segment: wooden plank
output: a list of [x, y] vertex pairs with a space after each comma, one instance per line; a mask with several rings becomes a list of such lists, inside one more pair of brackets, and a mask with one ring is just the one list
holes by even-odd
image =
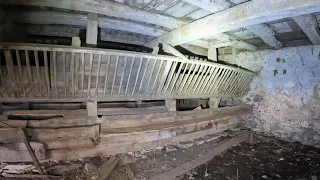
[[[9, 144], [1, 144], [0, 147], [0, 162], [30, 162], [33, 160], [32, 159], [25, 144], [23, 143], [11, 143]], [[35, 153], [36, 157], [40, 160], [44, 160], [45, 158], [45, 149], [43, 144], [42, 143], [30, 142], [30, 144], [32, 148]]]
[[108, 116], [113, 115], [122, 115], [137, 114], [141, 114], [158, 113], [163, 113], [168, 111], [166, 107], [162, 106], [154, 106], [154, 107], [136, 108], [122, 108], [124, 107], [116, 108], [98, 108], [98, 115], [104, 115]]
[[[302, 15], [320, 11], [320, 0], [306, 0], [302, 1], [292, 0], [286, 0], [282, 1], [274, 0], [257, 0], [253, 1], [250, 1], [239, 5], [214, 14], [208, 16], [183, 26], [172, 31], [160, 37], [164, 41], [174, 46], [192, 41], [206, 37], [209, 37], [221, 33], [249, 26], [291, 17], [294, 15]], [[145, 45], [152, 44], [151, 42]]]
[[[47, 129], [49, 128], [33, 129], [27, 128], [28, 135], [30, 136], [31, 141], [41, 142], [45, 142], [61, 140], [61, 141], [71, 139], [75, 139], [88, 138], [97, 139], [99, 136], [99, 125], [92, 125], [94, 126], [89, 126], [77, 127], [69, 128]], [[0, 143], [9, 143], [22, 142], [23, 138], [23, 136], [20, 131], [19, 128], [0, 128]]]
[[309, 15], [305, 15], [297, 16], [293, 17], [293, 19], [300, 27], [303, 31], [308, 37], [311, 42], [316, 45], [319, 45], [320, 43], [320, 32], [318, 27], [318, 23], [316, 18], [314, 14], [307, 14]]
[[[101, 122], [101, 129], [106, 131], [110, 130], [114, 131], [118, 129], [120, 131], [127, 129], [129, 129], [125, 132], [128, 132], [130, 127], [138, 129], [144, 129], [162, 127], [162, 128], [167, 127], [184, 124], [191, 123], [202, 122], [200, 121], [218, 120], [227, 118], [239, 115], [247, 114], [251, 112], [251, 106], [247, 105], [241, 105], [239, 106], [229, 107], [210, 109], [206, 109], [191, 111], [181, 111], [161, 113], [154, 113], [138, 115], [127, 115], [107, 116], [103, 116], [97, 121]], [[192, 119], [197, 116], [197, 119]], [[185, 123], [182, 121], [186, 121]]]
[[87, 114], [89, 117], [94, 117], [98, 116], [98, 111], [97, 102], [86, 102]]
[[[138, 151], [152, 149], [159, 147], [170, 145], [174, 145], [179, 142], [193, 140], [197, 138], [204, 137], [205, 135], [219, 133], [231, 128], [237, 127], [238, 123], [233, 124], [233, 122], [223, 123], [218, 123], [214, 124], [212, 128], [197, 131], [179, 135], [163, 139], [159, 138], [158, 140], [141, 142], [132, 139], [132, 141], [122, 142], [121, 141], [110, 144], [106, 144], [102, 143], [94, 148], [79, 149], [59, 150], [49, 150], [47, 154], [49, 159], [64, 160], [70, 159], [68, 160], [77, 159], [80, 157], [91, 157], [100, 156], [115, 155], [117, 154]], [[100, 139], [104, 142], [112, 142], [112, 140], [106, 140]], [[141, 136], [136, 138], [138, 139], [142, 137]]]
[[164, 180], [162, 179], [170, 180], [174, 179], [174, 178], [183, 174], [203, 164], [204, 164], [212, 159], [217, 155], [230, 148], [237, 145], [246, 140], [248, 136], [248, 132], [243, 132], [238, 136], [233, 138], [222, 143], [216, 147], [213, 148], [210, 152], [205, 155], [188, 162], [185, 163], [169, 171], [155, 176], [149, 179], [152, 180]]
[[167, 109], [170, 111], [177, 111], [176, 99], [172, 99], [174, 100], [165, 100], [165, 104]]
[[121, 159], [113, 156], [111, 156], [108, 161], [103, 164], [100, 168], [99, 172], [100, 176], [99, 176], [98, 180], [103, 180], [107, 179], [107, 178], [118, 163], [119, 163], [120, 160]]
[[41, 174], [46, 174], [43, 170], [38, 159], [35, 154], [34, 151], [31, 146], [29, 138], [30, 138], [27, 131], [25, 130], [27, 129], [21, 128], [20, 129], [22, 132], [23, 136], [23, 140], [26, 147], [28, 151], [30, 156], [31, 156], [32, 160], [36, 167], [40, 175]]
[[31, 179], [36, 179], [34, 178], [39, 179], [37, 178], [42, 179], [46, 179], [51, 178], [55, 179], [56, 178], [60, 178], [60, 176], [47, 175], [31, 174], [12, 174], [2, 173], [2, 176], [8, 178], [17, 178], [21, 179], [19, 178], [24, 179], [26, 178]]
[[279, 48], [283, 47], [283, 44], [275, 37], [275, 33], [268, 25], [264, 24], [257, 24], [259, 25], [255, 25], [247, 27], [245, 28], [252, 32], [256, 35], [260, 37], [264, 42], [270, 46], [278, 49]]
[[125, 168], [128, 175], [129, 180], [133, 180], [135, 176], [130, 166], [130, 164], [125, 164]]

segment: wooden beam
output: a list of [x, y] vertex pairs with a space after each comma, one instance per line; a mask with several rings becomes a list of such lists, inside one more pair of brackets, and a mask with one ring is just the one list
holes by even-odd
[[[44, 11], [7, 11], [8, 15], [14, 22], [21, 23], [35, 24], [56, 25], [71, 25], [84, 27], [87, 26], [87, 16], [83, 14], [75, 13], [60, 12]], [[128, 20], [109, 17], [98, 17], [98, 23], [100, 28], [108, 29], [112, 29], [131, 32], [153, 36], [159, 36], [167, 32], [164, 28], [154, 26]]]
[[320, 11], [320, 0], [306, 0], [302, 1], [298, 0], [253, 0], [255, 1], [250, 1], [211, 15], [188, 24], [182, 26], [162, 36], [161, 39], [170, 44], [174, 46], [182, 44], [199, 39], [212, 36], [221, 33], [249, 26], [291, 17], [294, 15], [301, 15], [308, 14]]
[[199, 46], [190, 45], [186, 44], [182, 45], [180, 45], [180, 46], [189, 51], [195, 54], [203, 56], [208, 56], [208, 49], [199, 47]]
[[[163, 46], [163, 50], [166, 52], [173, 54], [173, 55], [181, 58], [188, 61], [189, 59], [187, 58], [181, 53], [172, 46], [161, 40], [160, 41], [160, 42]], [[169, 100], [168, 101], [172, 101], [170, 100]], [[167, 103], [167, 101], [165, 102]]]
[[245, 28], [252, 32], [256, 35], [260, 37], [264, 42], [270, 46], [278, 49], [284, 46], [283, 45], [280, 41], [276, 40], [275, 33], [268, 25], [264, 24], [257, 24], [259, 25], [255, 25], [247, 27]]
[[41, 0], [43, 1], [33, 0], [24, 1], [18, 0], [5, 0], [0, 2], [2, 4], [23, 5], [42, 6], [58, 8], [79, 11], [83, 11], [105, 15], [111, 17], [115, 17], [137, 21], [144, 22], [151, 24], [155, 24], [161, 26], [171, 29], [177, 28], [186, 23], [186, 21], [176, 19], [172, 17], [151, 12], [137, 8], [121, 3], [114, 2], [110, 1], [102, 1], [80, 0]]
[[92, 45], [97, 45], [98, 31], [98, 14], [94, 13], [88, 13], [88, 17], [86, 33], [86, 43]]
[[309, 15], [304, 15], [293, 17], [293, 19], [300, 27], [303, 31], [308, 37], [313, 44], [318, 45], [320, 44], [320, 33], [318, 25], [317, 20], [314, 14], [307, 14]]
[[239, 40], [233, 36], [225, 33], [221, 33], [210, 37], [211, 38], [213, 38], [223, 42], [226, 42], [221, 44], [210, 46], [216, 48], [222, 47], [229, 46], [239, 49], [253, 50], [257, 50], [258, 48], [256, 46], [241, 40]]
[[196, 6], [200, 7], [200, 8], [208, 11], [214, 13], [224, 10], [231, 7], [232, 5], [229, 1], [225, 0], [214, 0], [216, 1], [208, 0], [182, 0]]

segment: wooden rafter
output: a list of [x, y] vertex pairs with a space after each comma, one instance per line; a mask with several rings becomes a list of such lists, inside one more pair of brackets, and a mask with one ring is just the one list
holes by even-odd
[[307, 14], [309, 15], [304, 15], [293, 17], [293, 19], [300, 27], [303, 31], [308, 37], [313, 44], [318, 45], [320, 44], [320, 32], [318, 26], [317, 20], [314, 14]]
[[264, 42], [270, 46], [274, 47], [275, 48], [280, 48], [284, 45], [279, 41], [277, 40], [275, 36], [275, 32], [268, 26], [265, 24], [257, 24], [259, 25], [255, 25], [247, 27], [248, 31], [249, 30], [261, 38]]

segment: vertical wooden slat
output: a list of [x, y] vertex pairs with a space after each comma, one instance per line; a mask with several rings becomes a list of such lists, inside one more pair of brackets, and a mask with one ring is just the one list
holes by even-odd
[[38, 83], [40, 92], [40, 96], [42, 97], [43, 96], [42, 93], [41, 80], [39, 62], [38, 51], [36, 50], [34, 50], [35, 61], [36, 65], [36, 71]]
[[203, 86], [199, 88], [199, 92], [197, 93], [202, 94], [204, 90], [208, 87], [210, 83], [209, 82], [211, 81], [209, 81], [214, 75], [217, 69], [217, 67], [212, 67], [211, 72], [210, 70], [209, 74], [204, 81]]
[[202, 74], [202, 71], [208, 66], [202, 65], [200, 65], [197, 76], [195, 78], [192, 82], [190, 86], [190, 88], [187, 94], [192, 94], [192, 93], [196, 87], [196, 84], [198, 84], [200, 78], [200, 74]]
[[23, 91], [25, 97], [27, 97], [26, 91], [25, 90], [24, 83], [22, 75], [21, 60], [19, 50], [15, 50], [15, 55], [16, 53], [18, 67], [20, 80]]
[[[172, 66], [176, 66], [176, 64], [178, 62], [174, 62], [167, 60], [164, 71], [163, 72], [162, 77], [157, 90], [157, 94], [161, 93], [162, 89], [164, 88], [165, 82], [169, 75], [169, 71], [170, 73], [172, 69]], [[174, 63], [175, 65], [173, 65]]]
[[88, 89], [87, 96], [89, 97], [90, 96], [91, 86], [91, 81], [92, 71], [93, 57], [93, 53], [90, 53], [89, 71], [88, 80]]
[[201, 79], [199, 84], [196, 88], [194, 92], [194, 93], [198, 93], [199, 94], [200, 89], [205, 88], [203, 87], [207, 84], [204, 84], [205, 80], [211, 75], [212, 71], [214, 68], [215, 67], [211, 67], [209, 66], [204, 74], [203, 73], [202, 79]]
[[[163, 83], [165, 83], [162, 91], [160, 92], [163, 94], [165, 94], [173, 78], [175, 71], [176, 68], [178, 64], [178, 62], [173, 62], [173, 65], [170, 69], [169, 73], [165, 82]], [[181, 68], [181, 67], [182, 66], [178, 67]]]
[[66, 55], [64, 51], [62, 53], [63, 70], [63, 74], [64, 84], [64, 93], [65, 97], [67, 97], [67, 93], [68, 85], [67, 81], [66, 77], [67, 79], [66, 66]]
[[131, 96], [132, 95], [133, 95], [136, 88], [138, 79], [139, 77], [142, 64], [143, 58], [140, 58], [140, 62], [139, 67], [137, 72], [137, 76], [136, 77], [135, 82]]
[[239, 82], [241, 74], [240, 72], [236, 72], [235, 70], [235, 73], [231, 82], [230, 83], [229, 87], [226, 92], [226, 94], [231, 94], [232, 91], [237, 84], [237, 82]]
[[75, 59], [75, 52], [71, 52], [71, 60], [70, 65], [71, 81], [71, 88], [73, 98], [75, 94], [74, 78], [74, 72], [75, 74], [74, 70], [75, 66], [74, 68], [75, 61], [74, 63]]
[[212, 82], [209, 87], [209, 88], [205, 91], [209, 93], [206, 94], [211, 94], [213, 93], [213, 89], [215, 88], [218, 81], [219, 81], [219, 77], [220, 73], [222, 76], [222, 74], [225, 69], [219, 68], [217, 72], [212, 80]]
[[11, 50], [4, 50], [5, 60], [6, 60], [6, 64], [8, 75], [9, 82], [14, 95], [14, 97], [18, 98], [17, 97], [19, 92], [17, 91], [16, 87], [16, 83], [14, 69], [13, 59], [12, 57]]
[[[186, 70], [187, 70], [189, 65], [191, 64], [187, 63], [186, 64], [184, 70], [182, 73], [182, 75], [180, 75], [177, 82], [179, 82], [177, 84], [172, 87], [169, 94], [172, 94], [172, 92], [175, 86], [176, 88], [176, 94], [178, 92], [182, 83], [186, 76]], [[180, 79], [181, 76], [181, 81]]]
[[210, 66], [206, 66], [202, 72], [202, 73], [199, 79], [197, 84], [196, 84], [194, 89], [193, 92], [194, 93], [196, 93], [198, 90], [202, 85], [203, 81], [207, 75], [208, 73], [209, 71], [210, 73], [211, 68]]
[[178, 91], [180, 93], [181, 93], [185, 86], [187, 81], [188, 81], [188, 80], [190, 76], [190, 72], [191, 74], [192, 70], [195, 66], [196, 65], [192, 63], [191, 65], [190, 63], [189, 71], [188, 72], [183, 79]]
[[184, 89], [183, 88], [182, 93], [186, 94], [188, 90], [192, 80], [193, 80], [193, 79], [195, 75], [196, 71], [200, 65], [198, 64], [196, 64], [196, 65], [193, 69], [192, 73], [191, 73], [189, 78]]
[[234, 73], [234, 71], [230, 70], [230, 71], [223, 82], [222, 83], [219, 88], [219, 90], [220, 94], [224, 95], [226, 90], [229, 85], [229, 83]]
[[109, 71], [110, 67], [111, 55], [109, 55], [107, 59], [107, 65], [105, 78], [104, 91], [104, 95], [106, 95], [107, 86], [108, 76]]
[[95, 91], [96, 95], [97, 97], [98, 95], [98, 88], [99, 80], [101, 65], [102, 56], [103, 55], [99, 54], [98, 61], [98, 67], [96, 81], [96, 93]]
[[119, 59], [120, 56], [117, 56], [116, 61], [114, 75], [113, 76], [113, 80], [111, 90], [111, 97], [113, 95], [114, 85], [115, 87], [115, 82], [117, 74], [118, 63]]
[[123, 67], [121, 77], [120, 84], [118, 92], [118, 95], [120, 95], [122, 85], [124, 76], [125, 75], [125, 71], [127, 64], [127, 57], [128, 59], [127, 55], [125, 58], [125, 62]]
[[151, 73], [146, 87], [145, 94], [147, 94], [148, 89], [153, 75], [156, 63], [158, 62], [156, 61], [158, 60], [154, 59], [154, 63], [152, 67]]
[[162, 68], [162, 63], [163, 65], [164, 60], [159, 60], [161, 61], [157, 72], [155, 78], [152, 88], [150, 91], [150, 94], [152, 94], [154, 90], [155, 86], [159, 76], [161, 68]]
[[143, 74], [141, 79], [139, 89], [138, 88], [138, 93], [139, 95], [144, 79], [145, 75], [149, 65], [149, 60], [150, 60], [148, 57], [147, 61]]
[[0, 58], [0, 74], [1, 82], [4, 88], [5, 92], [9, 98], [9, 96], [10, 96], [8, 92], [8, 90], [4, 81], [2, 71], [2, 64], [1, 66], [2, 62], [1, 64], [2, 58]]
[[81, 78], [81, 97], [83, 97], [84, 86], [84, 82], [85, 68], [85, 61], [84, 63], [85, 58], [85, 55], [82, 51], [81, 56], [81, 62], [82, 66], [81, 64], [82, 69]]
[[224, 70], [220, 78], [219, 79], [219, 80], [214, 88], [212, 93], [216, 93], [217, 95], [218, 91], [219, 87], [220, 89], [220, 85], [223, 81], [227, 75], [230, 71], [229, 69], [224, 69]]
[[[171, 93], [177, 82], [177, 81], [181, 74], [182, 68], [184, 63], [181, 63], [179, 68], [174, 79], [174, 81], [172, 81], [172, 83], [171, 88], [169, 84], [170, 89], [169, 92], [170, 96], [171, 94]], [[165, 93], [167, 93], [166, 91]]]
[[47, 96], [50, 97], [51, 97], [51, 90], [50, 85], [49, 72], [49, 68], [47, 55], [47, 51], [43, 51], [44, 58], [45, 74], [46, 78], [47, 92]]
[[236, 84], [233, 89], [231, 93], [233, 94], [237, 94], [236, 93], [240, 87], [241, 86], [241, 82], [242, 82], [246, 74], [247, 73], [241, 73], [241, 76], [239, 77], [239, 81], [236, 82]]
[[56, 95], [57, 98], [59, 96], [58, 92], [57, 83], [57, 68], [56, 55], [56, 51], [53, 51], [53, 62], [54, 76], [54, 83]]
[[128, 79], [125, 91], [125, 95], [127, 95], [128, 87], [131, 79], [133, 66], [134, 64], [135, 59], [133, 56], [132, 61], [129, 72]]

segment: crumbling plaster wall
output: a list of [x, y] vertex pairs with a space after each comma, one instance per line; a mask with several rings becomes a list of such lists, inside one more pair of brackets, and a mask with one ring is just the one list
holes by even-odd
[[230, 63], [239, 65], [246, 68], [260, 73], [253, 81], [248, 94], [241, 98], [243, 101], [253, 106], [253, 113], [246, 118], [244, 125], [251, 128], [255, 131], [265, 133], [265, 134], [289, 140], [298, 141], [304, 144], [320, 147], [320, 98], [319, 94], [320, 82], [320, 46], [302, 46], [296, 47], [285, 48], [278, 50], [266, 50], [255, 52], [245, 52], [238, 54], [233, 58], [229, 59]]

